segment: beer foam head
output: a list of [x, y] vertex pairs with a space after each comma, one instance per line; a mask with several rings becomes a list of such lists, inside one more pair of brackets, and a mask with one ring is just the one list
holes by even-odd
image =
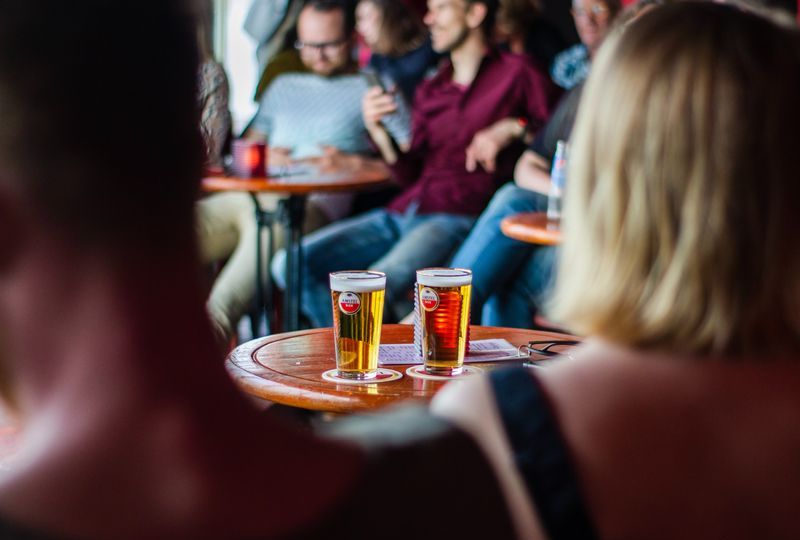
[[342, 271], [330, 273], [330, 286], [332, 291], [345, 292], [343, 291], [356, 292], [370, 292], [385, 289], [386, 281], [386, 277], [384, 273], [375, 271]]
[[438, 287], [456, 287], [470, 285], [472, 280], [472, 273], [469, 269], [453, 268], [428, 268], [417, 271], [417, 281], [420, 285]]

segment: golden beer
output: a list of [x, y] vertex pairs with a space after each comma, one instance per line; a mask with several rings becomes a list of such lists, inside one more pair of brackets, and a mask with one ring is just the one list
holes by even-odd
[[370, 379], [377, 375], [379, 346], [384, 302], [386, 277], [384, 273], [371, 271], [344, 271], [330, 273], [334, 327], [334, 333], [337, 369], [339, 377], [355, 379]]
[[456, 375], [461, 372], [467, 344], [472, 275], [471, 271], [464, 269], [430, 268], [417, 271], [417, 306], [421, 335], [421, 350], [426, 372], [439, 375]]

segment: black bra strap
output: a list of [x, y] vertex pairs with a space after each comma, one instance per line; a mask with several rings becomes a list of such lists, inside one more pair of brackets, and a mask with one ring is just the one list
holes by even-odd
[[539, 383], [529, 368], [519, 367], [492, 371], [490, 377], [503, 424], [514, 454], [514, 458], [535, 505], [545, 531], [551, 540], [576, 539], [594, 539], [598, 538], [590, 519], [563, 439]]

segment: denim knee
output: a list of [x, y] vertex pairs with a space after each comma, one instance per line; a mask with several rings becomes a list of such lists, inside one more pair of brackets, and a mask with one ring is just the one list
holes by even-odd
[[498, 214], [506, 215], [513, 212], [530, 211], [542, 211], [546, 210], [547, 200], [546, 196], [536, 192], [522, 188], [513, 183], [507, 183], [499, 189], [492, 198], [483, 214]]
[[273, 257], [271, 264], [271, 273], [275, 284], [282, 290], [286, 290], [286, 259], [287, 255], [285, 249], [280, 249]]

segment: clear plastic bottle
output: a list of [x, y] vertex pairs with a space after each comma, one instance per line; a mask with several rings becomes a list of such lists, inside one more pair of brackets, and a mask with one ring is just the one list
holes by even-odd
[[566, 141], [558, 140], [551, 171], [551, 181], [548, 195], [547, 216], [549, 220], [556, 221], [560, 220], [561, 216], [562, 202], [563, 194], [566, 182], [567, 156], [567, 146]]
[[414, 342], [416, 359], [422, 361], [422, 335], [419, 300], [419, 286], [416, 281], [414, 284]]

